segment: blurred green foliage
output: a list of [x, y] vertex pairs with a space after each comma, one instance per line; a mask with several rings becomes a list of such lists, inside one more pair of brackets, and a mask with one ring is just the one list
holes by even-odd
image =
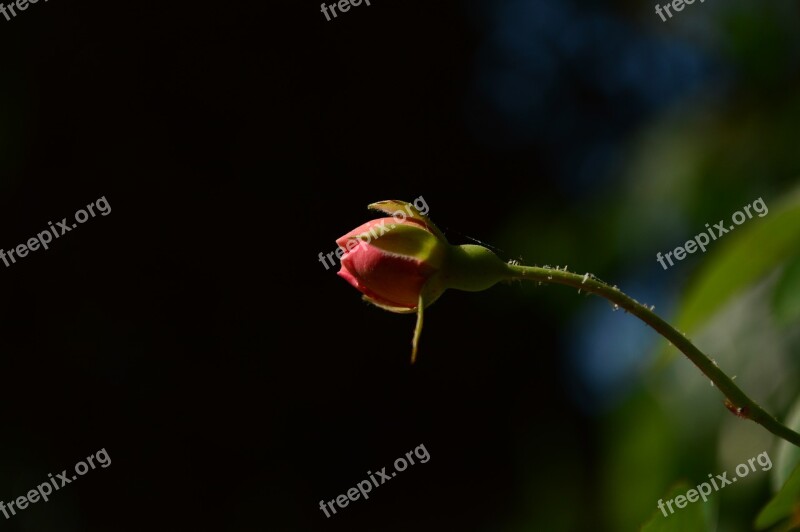
[[[673, 506], [675, 513], [669, 513], [669, 507], [665, 506], [666, 517], [661, 510], [657, 510], [650, 520], [641, 528], [642, 532], [710, 532], [715, 529], [710, 525], [712, 519], [710, 506], [703, 504], [701, 500], [694, 503], [688, 503], [685, 508], [681, 509]], [[679, 496], [685, 496], [688, 490], [694, 487], [682, 482], [674, 487], [663, 497], [663, 501], [670, 501]]]
[[[797, 4], [705, 4], [668, 31], [683, 32], [693, 44], [729, 62], [728, 85], [712, 86], [657, 116], [629, 142], [619, 167], [620, 178], [584, 200], [565, 206], [552, 198], [537, 199], [530, 210], [509, 213], [501, 246], [513, 249], [530, 262], [560, 264], [616, 282], [623, 274], [655, 279], [679, 302], [674, 310], [656, 309], [719, 363], [750, 394], [780, 420], [787, 419], [792, 404], [800, 404], [800, 187], [800, 18]], [[723, 407], [723, 397], [673, 348], [661, 340], [653, 351], [671, 354], [639, 372], [640, 381], [623, 400], [600, 419], [604, 440], [599, 488], [604, 520], [598, 528], [617, 531], [639, 529], [669, 488], [680, 480], [695, 485], [710, 473], [731, 470], [735, 465], [764, 451], [782, 457], [772, 470], [715, 494], [713, 505], [719, 508], [716, 529], [700, 519], [704, 504], [697, 504], [668, 519], [653, 519], [643, 530], [751, 530], [756, 516], [770, 498], [770, 478], [788, 474], [797, 465], [800, 454], [777, 441], [757, 425], [734, 417]], [[729, 221], [732, 214], [761, 197], [770, 209], [764, 218], [755, 217], [711, 244], [706, 253], [696, 253], [665, 272], [656, 264], [655, 253], [672, 250], [720, 219]], [[758, 521], [760, 525], [773, 524], [800, 500], [798, 471]], [[536, 295], [557, 310], [573, 309], [585, 301], [565, 301], [561, 294], [541, 292]], [[800, 406], [794, 406], [793, 427], [800, 427]]]
[[756, 521], [756, 530], [764, 530], [780, 522], [785, 519], [793, 518], [793, 525], [800, 526], [800, 466], [794, 470], [794, 471], [784, 486], [761, 512]]

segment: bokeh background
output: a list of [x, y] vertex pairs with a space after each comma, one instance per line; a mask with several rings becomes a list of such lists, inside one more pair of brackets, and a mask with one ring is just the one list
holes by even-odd
[[[88, 1], [38, 3], [0, 28], [5, 53], [0, 71], [0, 247], [7, 250], [105, 194], [113, 213], [95, 219], [10, 268], [3, 268], [0, 496], [6, 503], [104, 446], [113, 461], [0, 525], [8, 531], [224, 530], [355, 531], [460, 530], [482, 532], [637, 530], [656, 513], [656, 501], [681, 481], [693, 486], [767, 450], [775, 465], [713, 495], [696, 530], [746, 531], [798, 460], [760, 426], [732, 417], [707, 379], [647, 327], [607, 303], [563, 287], [508, 284], [477, 294], [449, 292], [428, 310], [418, 364], [408, 364], [413, 319], [372, 308], [316, 256], [334, 250], [334, 239], [370, 218], [365, 205], [378, 200], [425, 198], [431, 216], [453, 243], [484, 242], [505, 259], [591, 272], [647, 304], [680, 328], [772, 413], [799, 426], [800, 164], [800, 12], [796, 3], [695, 2], [665, 24], [648, 3], [536, 0], [371, 2], [326, 23], [316, 1], [290, 5], [176, 3], [121, 5]], [[760, 197], [770, 210], [666, 271], [654, 259]], [[328, 519], [318, 507], [422, 443], [432, 457]]]

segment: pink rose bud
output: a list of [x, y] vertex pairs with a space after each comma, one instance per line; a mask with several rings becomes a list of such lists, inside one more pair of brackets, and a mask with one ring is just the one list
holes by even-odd
[[427, 282], [440, 268], [444, 251], [437, 248], [437, 238], [422, 224], [409, 220], [398, 221], [393, 218], [379, 218], [362, 225], [337, 240], [337, 244], [346, 250], [341, 260], [340, 275], [372, 301], [382, 306], [410, 311], [417, 307], [421, 293]]
[[506, 265], [490, 251], [480, 246], [451, 246], [436, 226], [413, 205], [398, 201], [384, 201], [370, 205], [371, 209], [378, 210], [395, 216], [373, 220], [362, 225], [338, 239], [337, 244], [346, 251], [341, 259], [341, 270], [337, 273], [362, 293], [367, 301], [386, 310], [401, 313], [417, 312], [418, 318], [413, 344], [412, 363], [415, 357], [417, 344], [422, 325], [422, 310], [434, 302], [448, 288], [476, 291], [488, 288], [509, 275]]

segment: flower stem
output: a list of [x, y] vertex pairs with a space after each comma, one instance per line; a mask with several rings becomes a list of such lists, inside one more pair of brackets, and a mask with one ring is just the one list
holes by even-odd
[[508, 264], [509, 278], [534, 281], [544, 283], [555, 283], [562, 284], [601, 296], [632, 314], [650, 326], [677, 348], [707, 376], [724, 395], [726, 399], [726, 407], [738, 416], [754, 421], [782, 439], [800, 447], [800, 434], [783, 425], [743, 392], [715, 363], [695, 346], [682, 334], [647, 307], [620, 291], [616, 286], [612, 287], [598, 280], [589, 274], [583, 275], [556, 269]]

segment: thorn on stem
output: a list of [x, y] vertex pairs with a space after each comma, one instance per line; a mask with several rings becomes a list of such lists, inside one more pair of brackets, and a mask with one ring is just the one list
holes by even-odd
[[749, 411], [747, 407], [737, 407], [733, 402], [726, 398], [724, 404], [727, 409], [732, 413], [738, 417], [745, 419], [749, 419]]

